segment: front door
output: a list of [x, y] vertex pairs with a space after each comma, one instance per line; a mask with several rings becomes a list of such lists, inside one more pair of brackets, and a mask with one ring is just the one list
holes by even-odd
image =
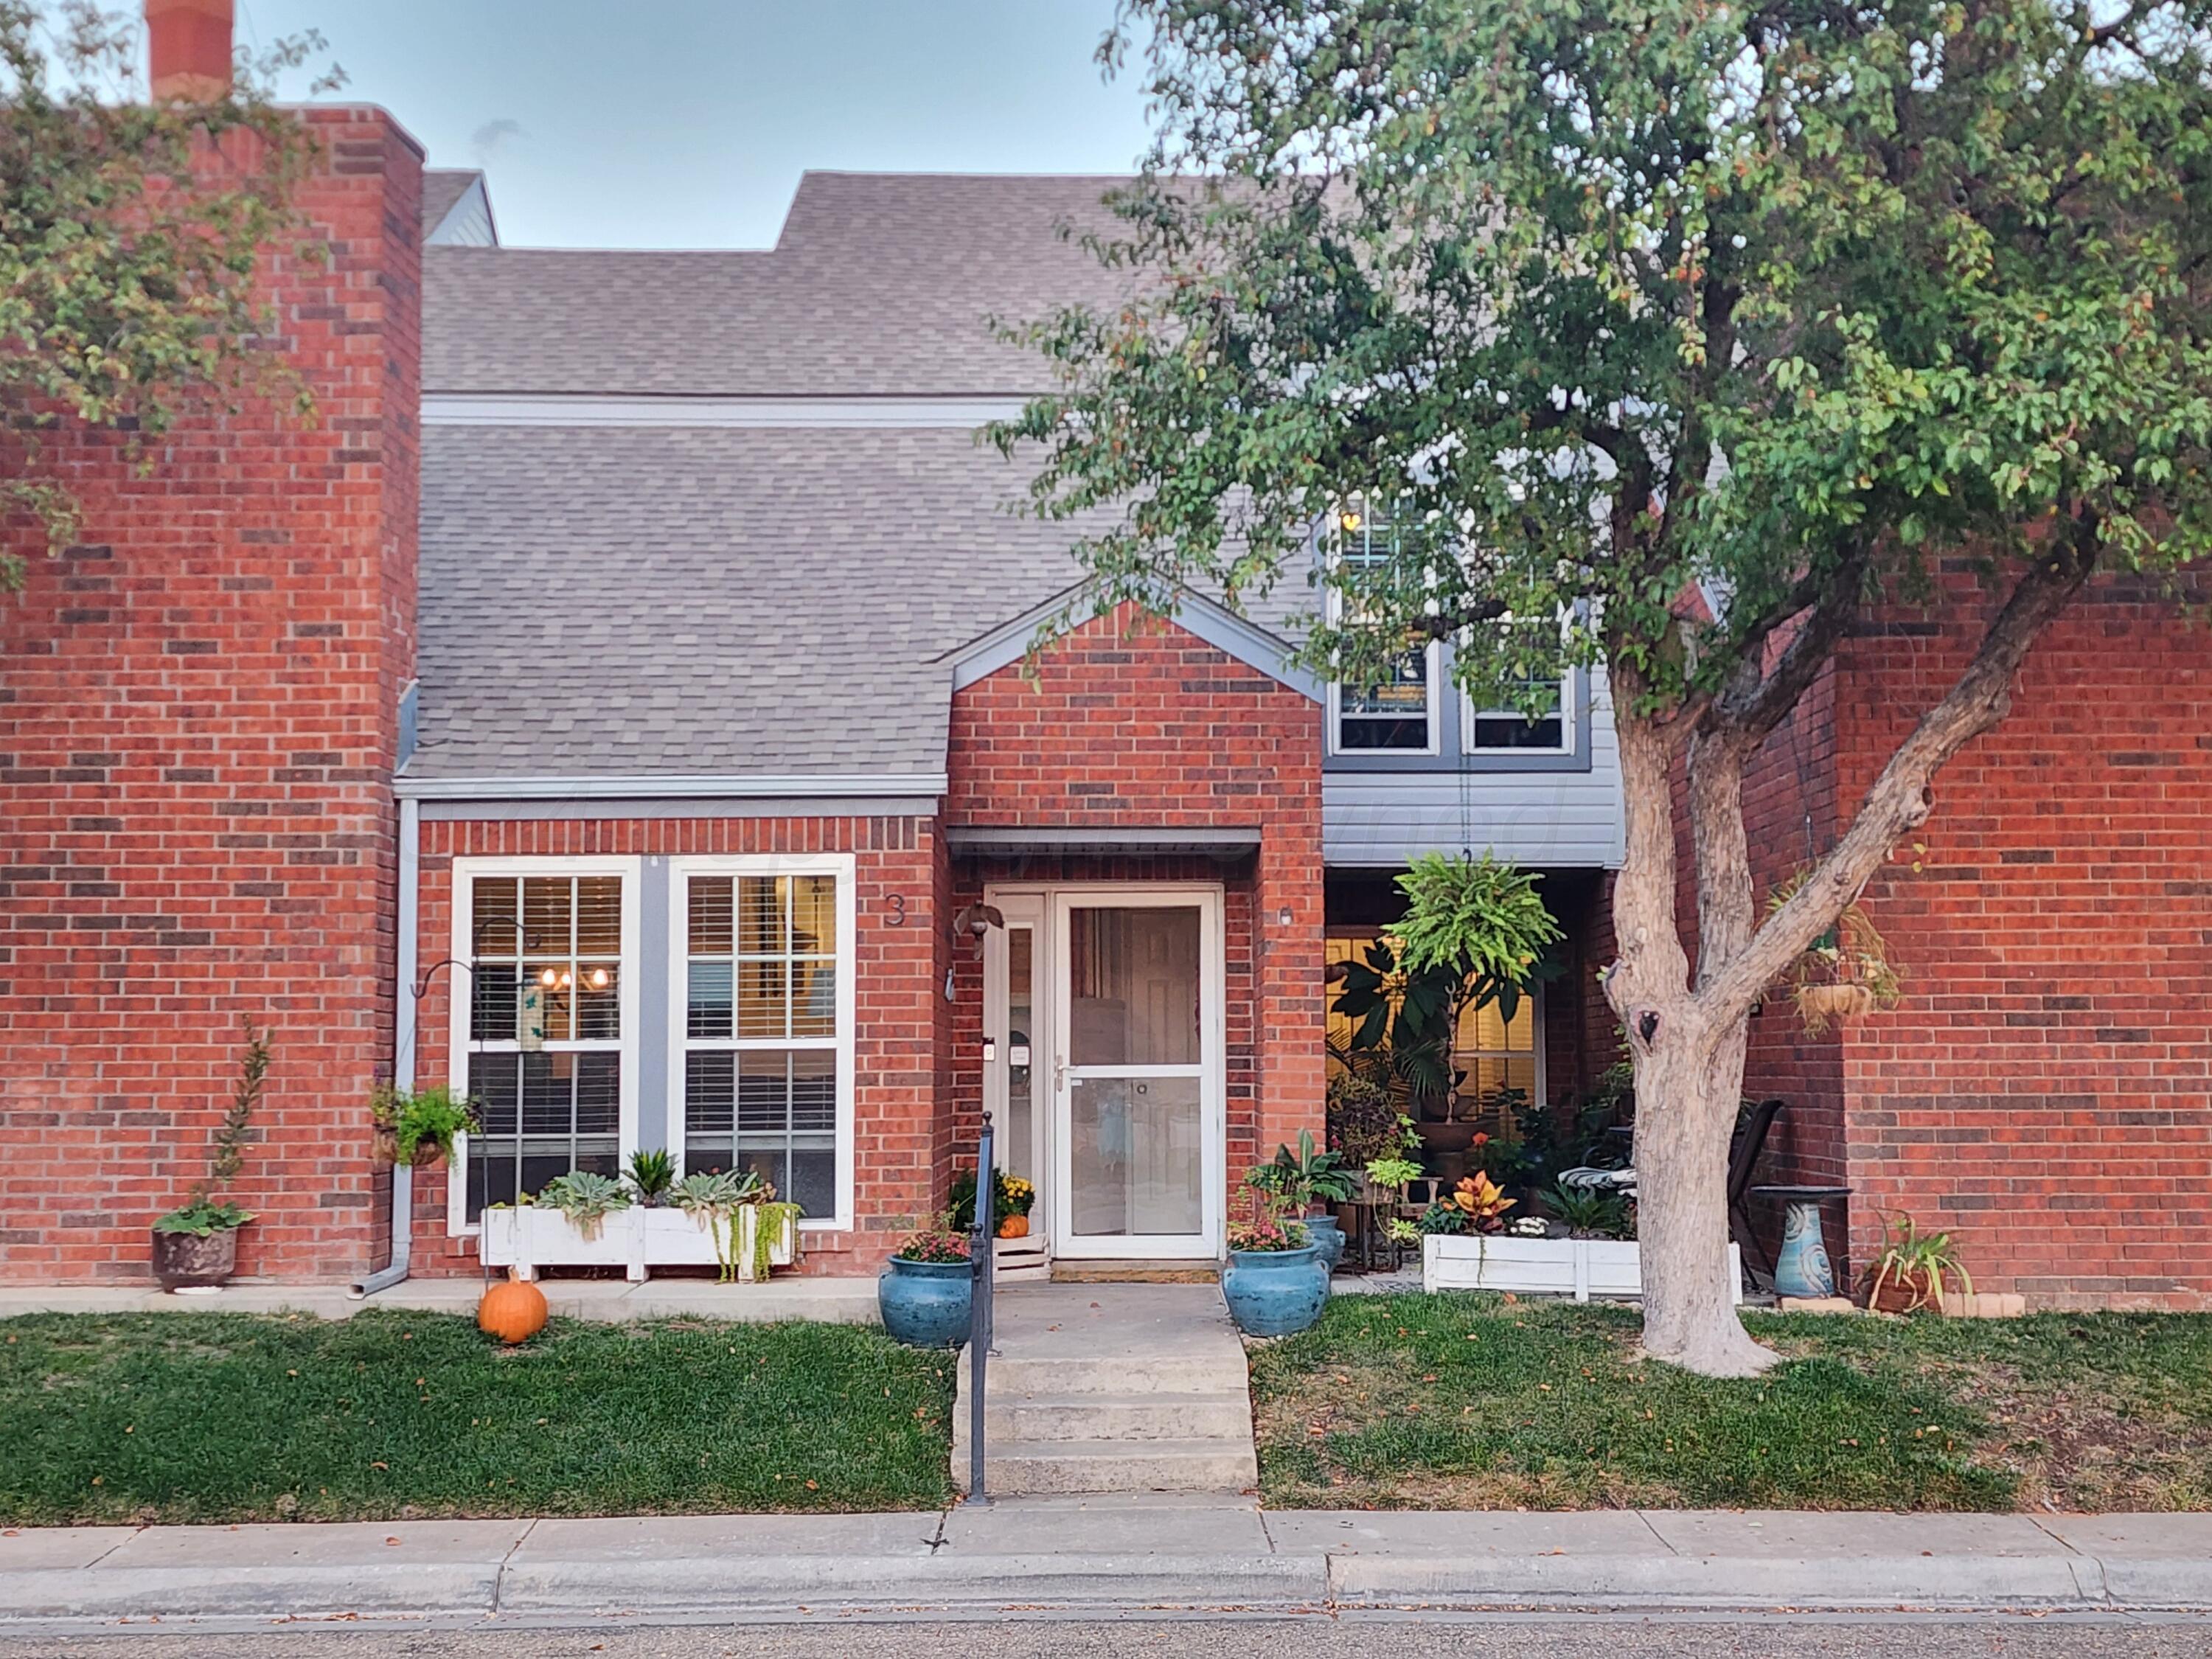
[[1049, 1216], [1054, 1255], [1072, 1258], [1212, 1259], [1219, 1254], [1225, 1200], [1220, 894], [1210, 889], [1061, 890], [1052, 896], [1050, 959], [1053, 993]]

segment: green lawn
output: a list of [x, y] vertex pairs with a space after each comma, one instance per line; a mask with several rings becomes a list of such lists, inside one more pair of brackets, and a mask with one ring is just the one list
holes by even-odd
[[1312, 1331], [1254, 1349], [1252, 1370], [1263, 1496], [1276, 1507], [1531, 1508], [1637, 1506], [2000, 1510], [2212, 1509], [2212, 1316], [2099, 1314], [1983, 1322], [1750, 1315], [1754, 1332], [1790, 1361], [1756, 1382], [1711, 1382], [1638, 1358], [1636, 1315], [1625, 1310], [1456, 1295], [1336, 1297]]
[[0, 1524], [926, 1508], [947, 1501], [952, 1358], [902, 1348], [872, 1328], [795, 1323], [763, 1326], [674, 1321], [628, 1328], [560, 1321], [521, 1348], [503, 1351], [462, 1317], [371, 1311], [344, 1322], [236, 1315], [33, 1316], [0, 1321]]

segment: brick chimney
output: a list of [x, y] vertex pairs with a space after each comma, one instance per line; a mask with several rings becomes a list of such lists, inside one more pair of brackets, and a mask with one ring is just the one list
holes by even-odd
[[150, 93], [155, 102], [211, 103], [227, 96], [232, 86], [234, 0], [145, 0], [144, 9], [149, 40]]

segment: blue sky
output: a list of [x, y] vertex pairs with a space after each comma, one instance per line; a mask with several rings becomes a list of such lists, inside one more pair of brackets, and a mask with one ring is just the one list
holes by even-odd
[[349, 80], [343, 95], [386, 106], [426, 145], [434, 165], [485, 167], [503, 241], [520, 246], [758, 246], [771, 244], [802, 169], [1118, 173], [1129, 167], [1146, 140], [1142, 100], [1128, 77], [1103, 84], [1091, 55], [1113, 12], [1109, 0], [237, 0], [237, 32], [244, 45], [319, 27]]

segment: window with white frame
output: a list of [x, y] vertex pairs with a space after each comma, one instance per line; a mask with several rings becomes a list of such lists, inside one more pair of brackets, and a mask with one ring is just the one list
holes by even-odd
[[[1484, 708], [1463, 694], [1461, 709], [1462, 748], [1466, 753], [1572, 753], [1577, 732], [1572, 696], [1573, 675], [1563, 661], [1556, 673], [1528, 675], [1518, 684], [1523, 694], [1501, 700], [1504, 706]], [[1529, 629], [1535, 624], [1508, 621], [1494, 626]]]
[[622, 1109], [631, 1036], [625, 1030], [625, 879], [620, 873], [468, 873], [459, 881], [465, 908], [459, 951], [469, 983], [459, 1081], [475, 1102], [479, 1127], [466, 1139], [465, 1216], [473, 1222], [489, 1204], [510, 1203], [571, 1170], [617, 1174], [622, 1157]]
[[[1438, 750], [1437, 647], [1433, 644], [1408, 650], [1391, 664], [1386, 675], [1371, 686], [1337, 682], [1330, 687], [1330, 742], [1339, 754], [1388, 753], [1433, 754]], [[1352, 507], [1336, 514], [1330, 557], [1340, 571], [1382, 568], [1395, 552], [1395, 534], [1390, 524], [1363, 508]], [[1332, 583], [1326, 599], [1331, 622], [1358, 621], [1357, 605], [1348, 613], [1344, 592]]]
[[848, 868], [757, 874], [697, 868], [680, 874], [680, 931], [684, 962], [682, 1021], [682, 1154], [684, 1170], [755, 1170], [810, 1218], [837, 1216], [850, 1152], [840, 1133], [848, 1048], [850, 952]]

